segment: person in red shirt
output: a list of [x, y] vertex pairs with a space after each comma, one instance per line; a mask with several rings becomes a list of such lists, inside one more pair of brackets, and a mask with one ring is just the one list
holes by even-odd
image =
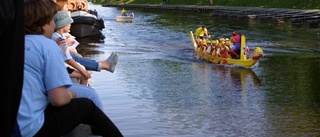
[[232, 51], [233, 53], [231, 54], [232, 58], [238, 58], [240, 54], [241, 40], [241, 33], [233, 32], [232, 35], [231, 39], [230, 39], [234, 46], [233, 45]]

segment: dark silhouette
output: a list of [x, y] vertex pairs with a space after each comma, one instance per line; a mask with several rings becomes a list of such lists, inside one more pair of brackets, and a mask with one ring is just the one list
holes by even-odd
[[166, 0], [162, 0], [162, 3], [165, 4], [168, 2]]
[[162, 0], [162, 3], [165, 4], [170, 4], [170, 0]]
[[1, 135], [6, 137], [13, 136], [20, 136], [19, 128], [16, 124], [16, 119], [21, 97], [23, 78], [24, 52], [24, 16], [23, 9], [24, 11], [23, 1], [19, 0], [1, 0], [0, 3], [0, 39], [3, 44], [1, 51], [1, 64], [7, 67], [2, 67], [3, 75], [3, 80], [0, 87], [1, 92], [0, 93], [1, 100], [0, 101], [0, 107], [2, 110], [2, 115], [0, 118], [0, 131]]

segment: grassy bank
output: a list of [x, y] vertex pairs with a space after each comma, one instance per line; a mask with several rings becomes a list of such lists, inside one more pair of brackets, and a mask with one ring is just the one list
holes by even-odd
[[[300, 9], [320, 9], [320, 0], [268, 0], [213, 0], [213, 6], [236, 6], [251, 7], [272, 8], [281, 8]], [[162, 0], [91, 0], [91, 2], [96, 3], [105, 4], [109, 3], [116, 4], [162, 4]], [[210, 0], [170, 0], [170, 4], [175, 5], [192, 5], [207, 6], [211, 5]]]

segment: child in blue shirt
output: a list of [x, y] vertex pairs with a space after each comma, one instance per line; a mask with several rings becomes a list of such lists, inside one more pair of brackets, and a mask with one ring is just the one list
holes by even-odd
[[[64, 64], [63, 54], [56, 42], [51, 40], [55, 24], [53, 20], [53, 16], [57, 11], [57, 4], [52, 0], [25, 0], [24, 4], [25, 26], [25, 49], [24, 72], [23, 88], [17, 118], [18, 123], [22, 136], [62, 136], [80, 124], [87, 124], [91, 126], [95, 134], [103, 136], [114, 137], [121, 137], [123, 136], [119, 130], [114, 124], [96, 104], [91, 100], [87, 98], [79, 98], [76, 92], [72, 90], [73, 85], [65, 67]], [[73, 88], [76, 90], [82, 88], [91, 88], [80, 84], [79, 88]]]

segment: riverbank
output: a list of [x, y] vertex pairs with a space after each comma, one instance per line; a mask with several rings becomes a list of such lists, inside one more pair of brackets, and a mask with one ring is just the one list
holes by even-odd
[[164, 10], [172, 10], [192, 12], [196, 12], [209, 13], [213, 17], [233, 18], [244, 19], [252, 18], [264, 20], [269, 20], [282, 21], [286, 20], [296, 25], [301, 24], [305, 22], [309, 23], [309, 27], [319, 27], [320, 19], [320, 9], [298, 9], [276, 8], [269, 8], [249, 7], [227, 6], [208, 6], [186, 5], [176, 5], [154, 4], [104, 4], [101, 6], [108, 7], [116, 7], [145, 9]]
[[296, 0], [290, 0], [290, 3], [286, 0], [262, 0], [256, 1], [258, 0], [173, 0], [161, 0], [163, 1], [157, 0], [133, 0], [135, 1], [129, 0], [107, 0], [109, 1], [101, 0], [92, 0], [93, 3], [106, 4], [104, 3], [121, 4], [160, 4], [181, 5], [188, 5], [209, 6], [233, 6], [250, 7], [271, 8], [280, 8], [301, 9], [320, 9], [320, 1], [318, 0], [310, 0], [306, 1]]

